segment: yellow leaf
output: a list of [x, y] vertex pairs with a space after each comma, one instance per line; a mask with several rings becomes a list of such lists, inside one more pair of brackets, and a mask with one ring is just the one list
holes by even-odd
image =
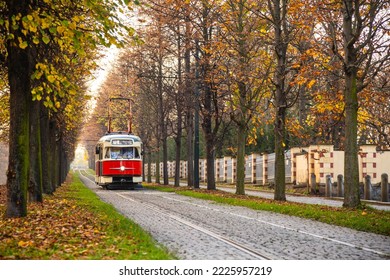
[[310, 90], [312, 87], [316, 82], [316, 80], [311, 80], [308, 84], [307, 86]]
[[57, 27], [57, 31], [60, 35], [61, 34], [65, 31], [65, 27], [61, 26], [59, 26]]
[[33, 241], [24, 241], [22, 240], [18, 242], [18, 246], [21, 247], [27, 247], [33, 245]]
[[53, 75], [49, 75], [48, 74], [47, 79], [50, 83], [53, 83], [55, 81], [55, 77]]
[[47, 29], [50, 25], [48, 22], [44, 21], [42, 21], [41, 25], [42, 29]]
[[28, 45], [27, 41], [24, 41], [19, 43], [19, 47], [22, 49], [24, 49], [28, 47]]
[[36, 65], [36, 69], [40, 69], [39, 68], [43, 70], [47, 69], [47, 65], [46, 65], [42, 63], [37, 63]]
[[33, 33], [37, 32], [37, 27], [33, 25], [30, 25], [29, 28], [30, 32], [34, 32]]

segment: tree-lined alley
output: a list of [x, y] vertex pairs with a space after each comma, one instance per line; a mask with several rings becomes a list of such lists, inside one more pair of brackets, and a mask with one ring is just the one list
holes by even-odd
[[[275, 200], [285, 200], [285, 152], [289, 147], [323, 143], [332, 144], [345, 151], [345, 207], [356, 207], [360, 205], [358, 185], [358, 145], [374, 144], [380, 149], [389, 149], [389, 99], [390, 25], [389, 0], [357, 0], [330, 1], [307, 0], [185, 0], [105, 1], [86, 0], [75, 3], [69, 0], [0, 1], [0, 106], [0, 139], [8, 140], [10, 149], [7, 186], [8, 190], [7, 217], [26, 216], [28, 199], [41, 202], [43, 193], [51, 193], [65, 179], [86, 112], [87, 92], [86, 82], [94, 68], [100, 46], [118, 45], [123, 48], [118, 63], [100, 91], [96, 109], [85, 131], [93, 131], [92, 121], [100, 132], [106, 123], [106, 99], [113, 97], [131, 98], [134, 130], [144, 141], [145, 162], [163, 162], [163, 174], [157, 173], [156, 181], [168, 184], [167, 162], [169, 158], [188, 161], [189, 172], [188, 185], [196, 187], [198, 152], [207, 159], [207, 189], [215, 190], [214, 161], [217, 155], [232, 155], [237, 157], [237, 194], [244, 194], [244, 156], [251, 151], [276, 153]], [[125, 130], [119, 120], [115, 125], [117, 130]], [[179, 173], [176, 169], [175, 184], [179, 185]], [[129, 19], [136, 15], [138, 22]]]

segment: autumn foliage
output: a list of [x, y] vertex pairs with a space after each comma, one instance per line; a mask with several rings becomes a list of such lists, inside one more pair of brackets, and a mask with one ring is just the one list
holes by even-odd
[[[111, 207], [102, 202], [75, 177], [70, 176], [67, 182], [59, 188], [54, 195], [45, 197], [45, 203], [29, 203], [29, 217], [17, 218], [6, 218], [2, 215], [0, 219], [0, 259], [50, 259], [54, 260], [75, 259], [79, 260], [85, 259], [171, 259], [161, 248], [156, 248], [151, 238], [136, 225], [119, 214]], [[0, 212], [4, 211], [5, 206], [4, 185], [0, 190]]]

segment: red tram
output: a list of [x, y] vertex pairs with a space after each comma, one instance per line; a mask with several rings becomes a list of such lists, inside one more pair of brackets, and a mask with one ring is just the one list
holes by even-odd
[[131, 134], [123, 133], [109, 133], [101, 138], [96, 145], [95, 162], [95, 180], [96, 184], [108, 189], [116, 186], [133, 187], [137, 184], [142, 182], [142, 142], [139, 137]]

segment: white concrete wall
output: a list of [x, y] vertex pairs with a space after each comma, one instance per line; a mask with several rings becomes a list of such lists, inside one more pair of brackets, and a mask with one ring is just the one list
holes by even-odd
[[[301, 185], [308, 183], [311, 173], [316, 174], [316, 184], [325, 184], [326, 176], [331, 175], [333, 183], [337, 181], [337, 176], [340, 174], [344, 175], [344, 151], [335, 151], [332, 145], [313, 145], [308, 147], [293, 148], [287, 156], [292, 162], [286, 167], [292, 170], [286, 170], [286, 174], [290, 174], [291, 181]], [[366, 145], [360, 147], [359, 160], [359, 166], [360, 182], [364, 182], [364, 175], [370, 175], [373, 184], [380, 183], [382, 173], [387, 173], [390, 177], [390, 151], [376, 151], [375, 146]], [[246, 157], [246, 181], [261, 184], [268, 184], [274, 180], [274, 154], [254, 154]], [[235, 183], [236, 177], [236, 158], [225, 157], [216, 159], [215, 164], [216, 180], [220, 182]], [[207, 180], [207, 164], [205, 159], [200, 159], [199, 163], [200, 179], [203, 182]], [[180, 161], [180, 178], [187, 178], [187, 161]], [[169, 162], [169, 176], [174, 178], [174, 162]], [[155, 164], [152, 164], [152, 175], [155, 175]], [[162, 163], [160, 163], [160, 176], [162, 176]], [[148, 168], [145, 164], [145, 172]]]

